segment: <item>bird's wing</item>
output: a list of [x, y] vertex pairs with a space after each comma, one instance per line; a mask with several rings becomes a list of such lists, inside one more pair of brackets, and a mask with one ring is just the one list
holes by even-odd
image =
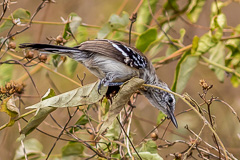
[[84, 42], [74, 48], [78, 48], [79, 50], [92, 52], [104, 55], [110, 57], [119, 61], [126, 64], [127, 65], [136, 68], [146, 68], [147, 66], [147, 59], [140, 51], [135, 48], [128, 46], [128, 45], [121, 42], [103, 39], [104, 40], [93, 40]]

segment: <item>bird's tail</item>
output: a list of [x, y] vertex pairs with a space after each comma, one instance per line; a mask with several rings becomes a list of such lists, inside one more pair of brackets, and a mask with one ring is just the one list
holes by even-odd
[[54, 45], [47, 44], [31, 43], [24, 43], [19, 45], [19, 48], [26, 48], [31, 49], [38, 50], [43, 53], [54, 54], [64, 54], [70, 56], [75, 53], [77, 53], [82, 52], [77, 48], [73, 48], [64, 46]]

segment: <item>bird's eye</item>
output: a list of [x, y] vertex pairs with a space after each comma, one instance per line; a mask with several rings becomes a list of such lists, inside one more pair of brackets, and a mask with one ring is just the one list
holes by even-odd
[[173, 98], [169, 97], [168, 101], [170, 104], [173, 103]]

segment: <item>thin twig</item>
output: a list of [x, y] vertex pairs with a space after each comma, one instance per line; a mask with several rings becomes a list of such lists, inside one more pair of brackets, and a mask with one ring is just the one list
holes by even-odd
[[8, 4], [8, 0], [3, 0], [2, 5], [3, 10], [1, 15], [0, 18], [0, 23], [7, 10]]
[[35, 12], [30, 19], [30, 20], [27, 26], [23, 29], [19, 31], [17, 31], [14, 33], [6, 37], [2, 43], [1, 42], [0, 50], [1, 50], [6, 41], [14, 36], [15, 36], [25, 31], [30, 28], [33, 20], [38, 13], [44, 6], [44, 5], [47, 0], [42, 0], [42, 1], [38, 7], [37, 8]]
[[142, 160], [141, 156], [139, 155], [136, 149], [131, 141], [129, 137], [124, 129], [124, 128], [121, 123], [118, 117], [117, 118], [118, 122], [124, 133], [128, 139], [135, 152], [140, 160]]
[[191, 146], [184, 154], [186, 157], [188, 154], [197, 142], [203, 130], [206, 125], [204, 122], [203, 126], [200, 131], [198, 135], [197, 134], [197, 138], [194, 140], [194, 144], [193, 142]]
[[173, 46], [178, 50], [179, 49], [172, 41], [167, 34], [163, 29], [161, 25], [154, 16], [153, 13], [153, 12], [150, 5], [150, 1], [148, 0], [148, 5], [149, 11], [156, 24], [157, 24], [160, 29], [164, 34], [172, 46]]
[[48, 159], [52, 152], [57, 142], [58, 141], [65, 130], [67, 126], [72, 118], [76, 113], [78, 110], [78, 108], [77, 108], [74, 113], [70, 116], [68, 120], [62, 129], [62, 130], [59, 135], [55, 141], [48, 154], [46, 158], [46, 160]]
[[129, 31], [129, 46], [131, 46], [131, 35], [133, 23], [136, 22], [137, 17], [137, 13], [136, 12], [132, 14], [132, 16], [128, 19], [131, 21]]

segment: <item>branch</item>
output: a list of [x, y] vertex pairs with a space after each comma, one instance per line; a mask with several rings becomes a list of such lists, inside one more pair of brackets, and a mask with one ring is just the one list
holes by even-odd
[[239, 78], [240, 78], [240, 73], [239, 73], [235, 70], [227, 67], [214, 62], [203, 56], [200, 56], [202, 59], [203, 60], [207, 63], [217, 67], [223, 70], [225, 70], [225, 71], [233, 74]]

